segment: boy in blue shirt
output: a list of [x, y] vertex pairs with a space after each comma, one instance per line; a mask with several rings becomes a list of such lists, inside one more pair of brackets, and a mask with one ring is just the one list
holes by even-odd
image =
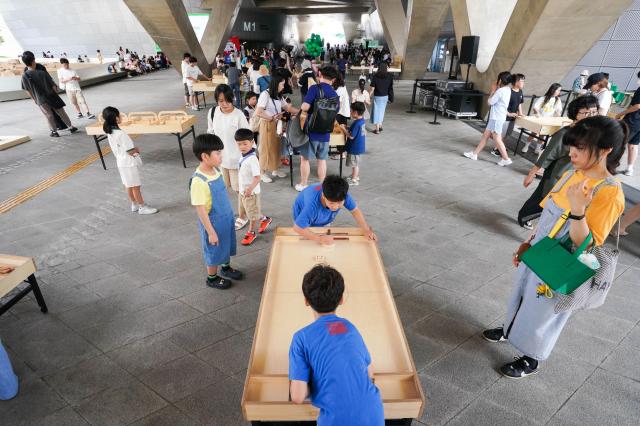
[[198, 218], [199, 231], [207, 273], [206, 286], [218, 289], [228, 289], [232, 284], [232, 280], [239, 280], [243, 278], [243, 273], [230, 267], [230, 257], [236, 255], [236, 237], [234, 223], [234, 214], [229, 201], [222, 174], [219, 170], [222, 160], [223, 141], [216, 135], [202, 134], [197, 136], [193, 144], [193, 151], [200, 163], [190, 181], [190, 193], [191, 203], [195, 208]]
[[[314, 159], [317, 160], [317, 173], [319, 181], [322, 182], [326, 175], [326, 162], [329, 150], [330, 133], [321, 133], [309, 132], [309, 142], [300, 147], [299, 150], [301, 157], [300, 171], [301, 175], [301, 182], [295, 186], [295, 189], [300, 192], [308, 186], [308, 180], [310, 173], [310, 160]], [[305, 118], [305, 126], [307, 126], [314, 109], [314, 104], [317, 99], [334, 98], [339, 98], [332, 86], [338, 75], [337, 70], [331, 66], [324, 66], [319, 71], [319, 79], [318, 83], [310, 87], [306, 95], [300, 108], [301, 112], [301, 117]], [[322, 97], [320, 90], [322, 90]]]
[[347, 136], [346, 146], [347, 158], [346, 163], [347, 167], [352, 167], [352, 172], [351, 177], [347, 179], [348, 184], [354, 186], [359, 185], [359, 169], [361, 156], [365, 151], [365, 140], [366, 136], [365, 121], [363, 117], [365, 106], [363, 102], [355, 102], [351, 104], [351, 117], [353, 121], [349, 128], [349, 132]]
[[331, 224], [343, 206], [350, 211], [358, 224], [364, 230], [364, 235], [374, 241], [378, 239], [366, 222], [362, 213], [357, 206], [355, 201], [348, 193], [349, 185], [345, 179], [335, 175], [331, 175], [326, 177], [322, 184], [312, 185], [301, 192], [297, 197], [293, 206], [294, 231], [306, 238], [324, 245], [333, 245], [333, 236], [315, 233], [308, 228], [326, 226]]
[[371, 358], [362, 337], [354, 325], [347, 320], [336, 316], [335, 311], [338, 306], [343, 303], [344, 281], [342, 275], [332, 267], [325, 265], [315, 265], [303, 278], [302, 289], [305, 299], [305, 304], [314, 310], [315, 321], [294, 334], [289, 353], [289, 375], [291, 400], [297, 404], [303, 403], [308, 394], [311, 399], [311, 403], [320, 410], [317, 422], [318, 426], [337, 425], [379, 426], [385, 424], [382, 400], [378, 389], [373, 382], [373, 372], [371, 366]]

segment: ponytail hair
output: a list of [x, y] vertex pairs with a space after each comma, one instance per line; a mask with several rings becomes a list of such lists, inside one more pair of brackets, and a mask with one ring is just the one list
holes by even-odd
[[608, 172], [613, 175], [616, 174], [627, 143], [629, 130], [625, 122], [602, 116], [595, 116], [583, 119], [576, 123], [563, 137], [563, 144], [569, 146], [573, 146], [579, 149], [587, 149], [590, 153], [590, 157], [598, 161], [600, 160], [601, 150], [608, 149], [612, 151], [607, 155], [606, 165]]
[[103, 131], [107, 134], [111, 134], [114, 129], [119, 129], [117, 121], [120, 114], [119, 110], [114, 107], [109, 106], [103, 109], [102, 116], [104, 121], [103, 124]]

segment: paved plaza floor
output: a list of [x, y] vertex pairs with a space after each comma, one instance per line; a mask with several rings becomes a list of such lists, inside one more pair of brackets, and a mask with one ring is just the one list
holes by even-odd
[[[242, 246], [232, 264], [248, 275], [227, 292], [206, 288], [194, 210], [189, 204], [188, 181], [196, 164], [189, 138], [185, 147], [188, 169], [182, 167], [175, 136], [141, 136], [136, 140], [144, 159], [142, 194], [161, 212], [152, 216], [132, 215], [112, 155], [107, 156], [107, 172], [96, 161], [0, 217], [0, 252], [36, 257], [39, 281], [51, 312], [42, 315], [32, 297], [25, 298], [0, 318], [0, 335], [20, 379], [20, 393], [14, 400], [0, 403], [0, 425], [230, 425], [243, 424], [240, 402], [273, 229], [248, 248]], [[401, 82], [396, 89], [397, 102], [388, 109], [382, 135], [369, 134], [361, 171], [361, 185], [351, 191], [376, 232], [397, 305], [427, 399], [424, 415], [415, 424], [440, 425], [637, 425], [640, 412], [640, 226], [635, 223], [623, 244], [617, 279], [604, 306], [597, 310], [579, 313], [570, 320], [553, 353], [537, 375], [518, 382], [502, 378], [495, 369], [518, 354], [507, 344], [491, 344], [480, 338], [481, 329], [501, 324], [514, 277], [510, 256], [527, 234], [513, 219], [534, 188], [524, 189], [521, 182], [531, 163], [517, 156], [512, 167], [500, 168], [487, 150], [476, 163], [460, 155], [478, 142], [480, 133], [461, 121], [442, 119], [440, 127], [427, 124], [433, 114], [406, 114], [411, 85]], [[44, 119], [31, 100], [0, 104], [0, 127], [5, 134], [31, 134], [33, 141], [0, 153], [0, 200], [11, 197], [96, 152], [93, 142], [84, 132], [50, 140]], [[124, 111], [168, 110], [182, 108], [182, 85], [176, 72], [171, 70], [88, 88], [85, 95], [94, 113], [111, 104]], [[291, 226], [290, 208], [296, 195], [287, 178], [263, 185], [263, 208], [277, 226]], [[353, 226], [351, 216], [342, 212], [337, 225]], [[198, 133], [206, 130], [205, 112], [199, 112]], [[329, 171], [337, 172], [339, 162], [330, 160]], [[89, 121], [73, 120], [79, 127]]]

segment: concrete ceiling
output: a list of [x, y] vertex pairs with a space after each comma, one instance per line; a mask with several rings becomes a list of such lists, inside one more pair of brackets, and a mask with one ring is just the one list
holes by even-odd
[[277, 10], [289, 15], [331, 14], [336, 14], [359, 15], [363, 13], [370, 13], [375, 9], [374, 0], [274, 0], [252, 0], [257, 8]]

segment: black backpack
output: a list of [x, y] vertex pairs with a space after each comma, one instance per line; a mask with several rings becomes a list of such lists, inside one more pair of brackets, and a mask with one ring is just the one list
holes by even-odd
[[339, 106], [339, 97], [337, 96], [329, 98], [325, 98], [321, 83], [318, 83], [318, 87], [320, 98], [315, 99], [312, 114], [308, 122], [308, 132], [319, 133], [331, 133], [333, 130]]

